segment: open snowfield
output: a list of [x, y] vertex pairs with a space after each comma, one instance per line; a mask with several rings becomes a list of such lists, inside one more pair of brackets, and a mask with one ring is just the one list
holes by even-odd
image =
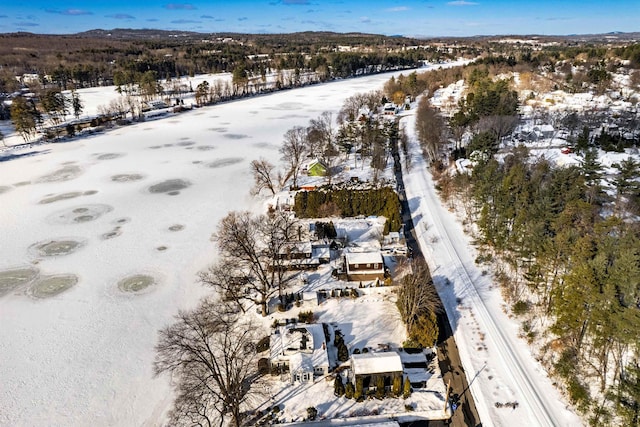
[[[0, 152], [0, 398], [0, 425], [62, 425], [123, 426], [160, 424], [172, 400], [168, 378], [152, 378], [152, 364], [158, 329], [168, 324], [179, 309], [192, 307], [208, 291], [196, 283], [196, 273], [212, 261], [216, 253], [209, 239], [219, 220], [230, 210], [263, 210], [263, 201], [251, 198], [249, 163], [261, 156], [278, 165], [281, 136], [294, 125], [305, 125], [325, 110], [337, 112], [346, 96], [379, 88], [393, 73], [297, 89], [199, 109], [154, 121], [149, 121], [66, 142]], [[94, 102], [107, 103], [114, 88], [105, 88], [105, 97], [93, 95]]]
[[[491, 274], [484, 274], [474, 262], [476, 252], [456, 216], [442, 205], [413, 131], [415, 120], [412, 109], [401, 121], [410, 136], [411, 169], [402, 175], [417, 236], [452, 327], [460, 355], [481, 420], [485, 426], [576, 426], [582, 424], [581, 420], [570, 410], [541, 365], [536, 361], [527, 343], [519, 337], [519, 324], [505, 314], [499, 287], [493, 284]], [[496, 403], [503, 403], [518, 402], [518, 407], [495, 407]]]

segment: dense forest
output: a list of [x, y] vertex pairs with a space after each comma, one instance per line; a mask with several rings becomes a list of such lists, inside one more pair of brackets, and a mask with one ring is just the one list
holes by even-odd
[[[362, 34], [314, 33], [260, 35], [232, 34], [207, 34], [189, 33], [178, 36], [163, 32], [113, 30], [113, 32], [95, 31], [77, 35], [59, 36], [22, 33], [0, 35], [0, 68], [17, 77], [27, 73], [40, 75], [40, 84], [52, 83], [63, 89], [87, 87], [113, 84], [116, 73], [133, 74], [154, 73], [157, 78], [169, 79], [181, 76], [207, 73], [230, 72], [241, 67], [252, 76], [260, 76], [267, 72], [286, 69], [318, 72], [324, 79], [349, 77], [361, 72], [416, 67], [424, 61], [439, 61], [452, 58], [460, 52], [444, 52], [413, 39]], [[424, 45], [419, 49], [404, 49], [405, 45]]]

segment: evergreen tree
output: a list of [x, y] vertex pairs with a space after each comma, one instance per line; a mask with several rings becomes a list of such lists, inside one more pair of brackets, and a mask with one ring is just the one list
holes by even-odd
[[345, 387], [342, 381], [341, 375], [337, 374], [334, 383], [334, 395], [339, 397], [344, 395], [345, 393]]
[[23, 97], [20, 96], [13, 99], [11, 106], [11, 118], [17, 131], [22, 137], [25, 142], [29, 140], [33, 134], [35, 134], [37, 125], [40, 121], [41, 117], [35, 106], [31, 100], [27, 100]]
[[411, 385], [408, 377], [404, 379], [403, 390], [403, 398], [406, 399], [410, 397], [411, 393]]
[[620, 415], [624, 425], [633, 426], [640, 425], [640, 366], [636, 360], [628, 365], [620, 379], [620, 383], [618, 392], [617, 401]]
[[385, 382], [384, 377], [380, 376], [379, 376], [376, 381], [376, 390], [375, 394], [376, 398], [380, 399], [384, 398], [385, 394]]
[[353, 383], [349, 381], [348, 381], [345, 387], [345, 397], [349, 399], [355, 398], [354, 397], [355, 393], [355, 389]]
[[354, 395], [354, 399], [357, 400], [364, 398], [364, 394], [363, 379], [361, 378], [357, 378], [355, 388]]
[[393, 378], [392, 389], [392, 395], [395, 397], [399, 397], [401, 393], [402, 389], [402, 377], [398, 376], [397, 376]]

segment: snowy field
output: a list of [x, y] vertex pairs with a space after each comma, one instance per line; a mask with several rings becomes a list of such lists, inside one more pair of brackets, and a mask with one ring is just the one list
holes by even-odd
[[[264, 203], [248, 195], [252, 180], [248, 164], [261, 156], [278, 165], [278, 149], [285, 131], [295, 125], [305, 125], [325, 110], [337, 112], [346, 96], [381, 88], [384, 82], [399, 72], [307, 87], [199, 109], [166, 118], [114, 129], [109, 132], [64, 142], [0, 152], [0, 325], [0, 425], [94, 425], [159, 425], [172, 398], [168, 378], [152, 378], [152, 364], [158, 329], [169, 323], [178, 310], [193, 307], [206, 291], [196, 281], [196, 274], [215, 258], [214, 247], [209, 239], [219, 220], [230, 210], [263, 210]], [[104, 96], [92, 92], [93, 102], [107, 103], [114, 88], [105, 88]]]

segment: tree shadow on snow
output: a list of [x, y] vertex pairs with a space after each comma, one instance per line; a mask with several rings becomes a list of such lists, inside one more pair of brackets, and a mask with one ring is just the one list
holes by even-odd
[[47, 154], [52, 150], [48, 149], [39, 151], [35, 150], [22, 153], [12, 153], [0, 154], [0, 162], [5, 162], [14, 160], [25, 157], [33, 157], [39, 155], [43, 155]]

